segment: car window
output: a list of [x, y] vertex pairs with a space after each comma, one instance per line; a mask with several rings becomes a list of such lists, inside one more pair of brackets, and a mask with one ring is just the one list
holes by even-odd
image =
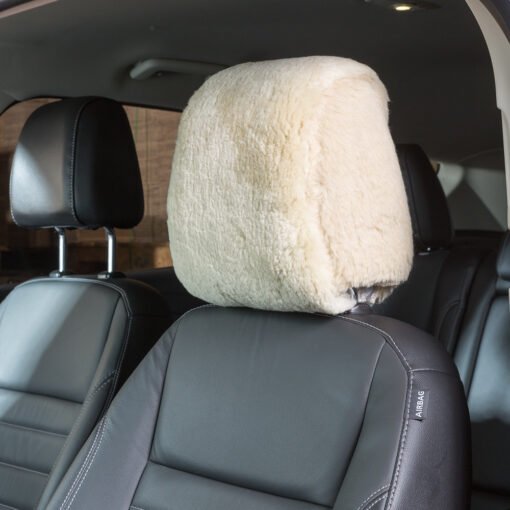
[[506, 229], [507, 201], [504, 169], [497, 168], [479, 167], [473, 165], [445, 163], [441, 163], [438, 176], [447, 197], [454, 227], [457, 230], [503, 231]]

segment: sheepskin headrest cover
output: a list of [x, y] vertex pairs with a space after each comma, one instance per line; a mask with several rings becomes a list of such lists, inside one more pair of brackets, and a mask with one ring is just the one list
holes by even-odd
[[308, 57], [295, 59], [241, 64], [214, 75], [194, 94], [181, 118], [170, 184], [168, 207], [170, 245], [177, 276], [191, 294], [221, 306], [243, 306], [269, 310], [319, 312], [336, 315], [351, 309], [358, 301], [379, 302], [408, 276], [412, 262], [413, 248], [411, 222], [400, 168], [388, 126], [387, 92], [374, 71], [355, 61], [333, 57]]

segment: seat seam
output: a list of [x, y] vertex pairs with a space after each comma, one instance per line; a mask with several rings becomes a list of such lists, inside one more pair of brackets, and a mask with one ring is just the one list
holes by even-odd
[[[93, 464], [97, 454], [101, 447], [108, 420], [108, 414], [106, 413], [100, 423], [103, 423], [98, 428], [95, 435], [94, 440], [81, 467], [79, 472], [75, 478], [72, 485], [59, 509], [62, 510], [71, 493], [73, 494], [71, 499], [66, 507], [66, 510], [70, 510], [79, 491], [87, 476], [90, 469]], [[166, 376], [176, 335], [178, 330], [178, 325], [175, 333], [170, 337], [172, 341], [172, 345], [171, 345], [162, 385], [163, 389]], [[101, 435], [96, 447], [97, 438], [100, 432], [101, 429]], [[159, 405], [161, 405], [163, 390], [159, 400]], [[151, 440], [151, 445], [153, 441], [155, 430], [155, 428]], [[76, 484], [81, 477], [81, 479], [77, 487]], [[157, 425], [157, 415], [155, 422]], [[159, 408], [157, 414], [159, 416]], [[92, 458], [89, 457], [92, 453]]]
[[73, 283], [82, 283], [93, 284], [101, 286], [112, 289], [120, 294], [125, 305], [129, 315], [132, 316], [133, 312], [126, 292], [121, 287], [109, 282], [93, 279], [81, 278], [77, 277], [65, 278], [47, 278], [37, 278], [29, 280], [25, 282], [20, 283], [16, 288], [20, 288], [34, 283], [43, 282], [51, 282], [56, 284]]
[[1, 503], [0, 504], [0, 509], [11, 510], [18, 510], [20, 509]]
[[456, 299], [447, 303], [444, 308], [444, 312], [442, 314], [438, 323], [437, 331], [437, 335], [434, 335], [439, 339], [441, 339], [441, 335], [445, 321], [448, 316], [453, 309], [457, 306], [460, 305], [461, 301], [460, 299]]
[[[63, 510], [65, 505], [68, 501], [70, 496], [74, 491], [76, 485], [81, 477], [86, 465], [88, 464], [90, 457], [96, 446], [98, 439], [99, 435], [102, 430], [106, 417], [99, 422], [99, 423], [93, 439], [90, 446], [86, 456], [82, 464], [78, 473], [75, 477], [62, 503], [59, 508], [59, 510]], [[65, 507], [69, 510], [69, 504]]]
[[0, 426], [3, 425], [5, 426], [23, 430], [30, 432], [38, 433], [48, 435], [54, 436], [62, 438], [66, 438], [68, 434], [59, 433], [46, 430], [42, 429], [38, 429], [30, 426], [21, 425], [4, 421], [5, 420], [0, 420]]
[[[102, 383], [93, 390], [86, 398], [69, 434], [64, 445], [62, 447], [57, 458], [53, 464], [50, 473], [51, 475], [59, 460], [63, 457], [64, 451], [72, 435], [73, 428], [79, 423], [79, 420], [87, 408], [88, 404], [101, 388], [105, 386], [112, 377], [114, 377], [114, 381], [117, 380], [120, 363], [117, 363], [115, 370], [111, 371], [106, 378], [103, 379]], [[108, 342], [114, 318], [118, 308], [121, 299], [119, 296], [112, 313], [110, 323], [105, 338], [105, 347]], [[108, 406], [105, 404], [110, 402], [113, 389], [111, 388], [115, 386], [115, 382], [114, 383], [110, 388], [105, 399], [105, 403], [97, 417], [97, 418], [101, 418], [104, 414]], [[44, 494], [44, 490], [39, 499], [40, 502]], [[124, 338], [124, 344], [127, 342]]]
[[[130, 316], [124, 334], [124, 338], [121, 355], [117, 363], [115, 372], [116, 372], [113, 383], [111, 387], [103, 408], [102, 414], [107, 410], [115, 394], [116, 388], [120, 374], [122, 364], [123, 364], [129, 341], [133, 319], [131, 314]], [[113, 322], [113, 318], [117, 309], [118, 303], [112, 317], [112, 324]], [[111, 331], [111, 324], [108, 333], [108, 337]]]
[[210, 481], [220, 484], [268, 496], [306, 504], [313, 505], [319, 508], [328, 509], [332, 509], [333, 507], [314, 502], [309, 500], [282, 495], [262, 490], [244, 486], [233, 482], [222, 480], [187, 470], [166, 465], [150, 459], [148, 462], [154, 465], [163, 467], [163, 468]]
[[[66, 440], [62, 446], [57, 457], [53, 463], [50, 471], [47, 478], [50, 478], [52, 474], [54, 469], [58, 463], [64, 453], [66, 447], [71, 438], [74, 426], [78, 423], [86, 408], [89, 403], [92, 399], [110, 380], [114, 375], [115, 372], [111, 372], [99, 383], [96, 386], [88, 396], [83, 403], [82, 407], [72, 427], [67, 436]], [[39, 502], [44, 494], [44, 490], [39, 498]]]
[[433, 372], [450, 377], [452, 377], [457, 378], [457, 374], [455, 373], [448, 372], [438, 369], [423, 367], [425, 368], [420, 368], [412, 369], [413, 374], [414, 373], [427, 372]]
[[[382, 501], [387, 497], [387, 493], [385, 493], [371, 503], [369, 506], [364, 509], [365, 510], [369, 510], [375, 506], [378, 503]], [[391, 506], [391, 503], [390, 504]]]
[[[458, 332], [461, 320], [466, 311], [466, 306], [469, 289], [472, 285], [476, 275], [476, 273], [480, 265], [479, 263], [469, 264], [462, 280], [461, 288], [461, 292], [459, 296], [449, 301], [445, 306], [445, 310], [438, 323], [438, 328], [436, 328], [438, 335], [436, 335], [440, 340], [444, 322], [449, 314], [454, 306], [458, 306], [460, 310], [454, 324], [455, 332]], [[456, 345], [453, 346], [453, 352], [456, 348]], [[457, 260], [459, 254], [457, 251]], [[442, 270], [444, 272], [444, 265]]]
[[103, 379], [93, 390], [91, 394], [86, 398], [79, 413], [74, 422], [73, 426], [67, 435], [66, 442], [63, 444], [58, 456], [54, 462], [50, 471], [50, 475], [51, 474], [55, 466], [59, 461], [72, 434], [73, 429], [76, 424], [80, 419], [82, 415], [85, 411], [87, 405], [92, 399], [110, 380], [113, 376], [115, 372], [111, 372], [108, 376]]
[[0, 387], [0, 391], [8, 391], [25, 394], [31, 396], [46, 398], [50, 399], [64, 402], [72, 404], [81, 405], [84, 403], [82, 402], [73, 400], [65, 398], [54, 396], [23, 390], [5, 387]]
[[406, 409], [404, 413], [404, 418], [403, 427], [399, 442], [399, 449], [396, 466], [394, 472], [392, 481], [390, 485], [391, 489], [389, 496], [387, 508], [390, 509], [392, 505], [397, 488], [401, 465], [403, 457], [405, 443], [407, 436], [409, 423], [412, 394], [414, 379], [414, 373], [408, 361], [390, 334], [371, 324], [362, 321], [358, 319], [354, 319], [343, 316], [336, 316], [337, 318], [359, 324], [379, 332], [385, 339], [390, 340], [391, 343], [400, 355], [408, 369], [407, 372], [408, 379], [406, 401]]
[[70, 203], [70, 209], [75, 220], [78, 224], [83, 225], [83, 222], [78, 217], [76, 211], [74, 198], [75, 198], [74, 186], [76, 166], [77, 143], [79, 122], [83, 112], [87, 106], [88, 106], [98, 99], [93, 98], [86, 101], [81, 105], [76, 115], [73, 126], [73, 130], [71, 142], [71, 159], [69, 169], [68, 171], [70, 176], [70, 184], [68, 192], [68, 199]]
[[335, 318], [359, 324], [374, 330], [378, 332], [383, 336], [385, 340], [389, 339], [391, 343], [399, 354], [408, 370], [410, 373], [413, 370], [410, 365], [407, 359], [402, 352], [390, 334], [371, 324], [360, 320], [349, 317], [338, 315], [340, 316], [335, 316]]
[[[352, 451], [350, 454], [348, 463], [337, 494], [337, 500], [341, 489], [341, 488], [349, 470], [352, 460], [356, 452], [356, 448], [363, 429], [363, 426], [365, 421], [370, 393], [372, 389], [375, 376], [379, 363], [382, 352], [386, 344], [384, 342], [380, 348], [377, 357], [372, 374], [372, 376], [368, 390], [362, 418], [360, 426], [355, 440], [353, 446]], [[382, 489], [378, 489], [376, 492], [380, 491]], [[373, 494], [369, 497], [371, 497], [375, 494]], [[365, 503], [363, 501], [362, 505]]]
[[0, 461], [0, 466], [5, 466], [5, 467], [23, 471], [35, 474], [40, 476], [47, 477], [48, 477], [48, 474], [38, 470], [29, 468], [23, 466], [17, 465], [3, 461]]
[[69, 510], [72, 506], [76, 497], [80, 491], [81, 487], [86, 479], [89, 471], [95, 460], [96, 456], [99, 451], [101, 447], [108, 420], [107, 417], [105, 417], [99, 441], [92, 456], [88, 465], [79, 484], [76, 488], [72, 497], [66, 509]]
[[[107, 385], [112, 377], [114, 377], [114, 381], [107, 394], [105, 399], [105, 403], [97, 417], [100, 418], [104, 415], [105, 411], [108, 407], [116, 380], [117, 380], [119, 371], [119, 363], [118, 363], [115, 370], [111, 371], [90, 393], [90, 390], [83, 403], [80, 411], [74, 422], [65, 442], [62, 446], [57, 457], [52, 465], [49, 475], [50, 477], [52, 475], [53, 471], [64, 454], [66, 446], [68, 445], [71, 438], [74, 427], [78, 424], [86, 409], [88, 409], [88, 405], [96, 394], [106, 385]], [[106, 336], [105, 345], [107, 344], [115, 314], [119, 306], [120, 298], [118, 298], [114, 308]], [[43, 490], [39, 499], [38, 505], [44, 495], [45, 491]]]
[[364, 507], [369, 503], [371, 499], [378, 495], [381, 491], [389, 489], [390, 485], [386, 484], [370, 494], [357, 508], [356, 510], [363, 510]]

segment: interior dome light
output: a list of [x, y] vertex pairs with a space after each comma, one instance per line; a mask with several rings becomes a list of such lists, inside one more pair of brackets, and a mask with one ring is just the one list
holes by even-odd
[[393, 5], [393, 9], [396, 11], [401, 12], [408, 12], [414, 10], [414, 6], [411, 4], [402, 3], [398, 3]]
[[366, 4], [386, 8], [398, 13], [411, 12], [422, 10], [431, 10], [436, 9], [441, 7], [441, 5], [428, 0], [412, 0], [408, 1], [382, 0], [361, 0]]

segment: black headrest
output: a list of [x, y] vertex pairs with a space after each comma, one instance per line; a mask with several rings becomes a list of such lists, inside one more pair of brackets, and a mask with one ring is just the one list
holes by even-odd
[[445, 194], [434, 170], [427, 156], [420, 146], [412, 144], [397, 145], [397, 151], [404, 179], [412, 221], [416, 251], [428, 251], [447, 247], [451, 244], [453, 237], [453, 232], [450, 214]]
[[137, 156], [129, 123], [124, 109], [115, 101], [99, 98], [68, 99], [42, 106], [29, 117], [21, 133], [12, 162], [10, 192], [12, 217], [19, 226], [46, 228], [50, 227], [91, 228], [107, 227], [130, 228], [138, 224], [143, 217], [144, 209], [143, 192]]

